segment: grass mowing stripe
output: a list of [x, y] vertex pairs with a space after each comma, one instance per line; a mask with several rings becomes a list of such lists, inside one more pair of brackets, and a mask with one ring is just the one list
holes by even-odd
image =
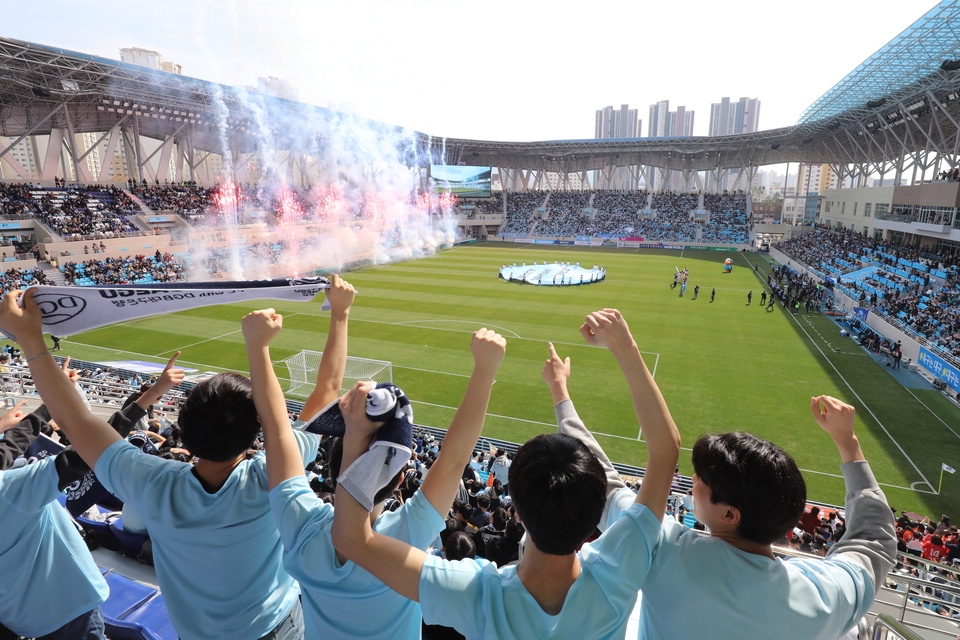
[[[877, 424], [889, 438], [896, 448], [900, 451], [904, 458], [913, 468], [922, 479], [922, 483], [930, 487], [931, 493], [933, 493], [933, 488], [929, 481], [923, 473], [880, 419], [869, 405], [852, 386], [849, 381], [836, 367], [801, 324], [798, 318], [794, 317], [794, 320], [799, 328], [807, 335], [814, 347], [818, 350], [825, 360], [842, 380], [849, 390], [857, 399], [862, 407], [873, 417]], [[915, 486], [916, 482], [910, 486]]]
[[[418, 422], [446, 427], [461, 399], [472, 364], [467, 334], [485, 325], [507, 335], [507, 356], [498, 374], [483, 435], [521, 442], [538, 433], [555, 430], [552, 402], [540, 376], [549, 340], [574, 363], [569, 388], [580, 414], [613, 460], [644, 466], [647, 455], [623, 378], [608, 351], [586, 345], [577, 330], [587, 312], [613, 306], [623, 311], [668, 403], [686, 446], [705, 433], [743, 429], [775, 442], [792, 454], [806, 474], [810, 497], [834, 503], [843, 501], [843, 484], [837, 473], [837, 451], [809, 416], [809, 396], [828, 392], [858, 405], [857, 432], [874, 472], [896, 507], [935, 515], [954, 509], [960, 478], [944, 478], [944, 497], [906, 489], [917, 477], [931, 478], [942, 462], [960, 465], [960, 413], [934, 391], [905, 390], [849, 340], [837, 339], [833, 321], [813, 316], [805, 333], [779, 306], [769, 314], [756, 304], [771, 263], [761, 256], [740, 253], [731, 274], [723, 273], [722, 260], [732, 254], [720, 252], [529, 246], [493, 243], [452, 249], [418, 261], [372, 267], [346, 276], [359, 290], [351, 315], [350, 354], [394, 362], [396, 379], [415, 400], [430, 403], [417, 406]], [[247, 370], [238, 320], [251, 309], [272, 306], [285, 316], [285, 328], [274, 342], [274, 361], [304, 349], [323, 350], [328, 321], [315, 302], [252, 301], [247, 303], [195, 309], [91, 332], [64, 343], [65, 353], [86, 359], [115, 359], [117, 346], [129, 353], [164, 353], [189, 345], [181, 358], [212, 370]], [[580, 287], [539, 287], [506, 282], [496, 276], [501, 265], [537, 260], [579, 262], [607, 267], [606, 281]], [[691, 269], [685, 298], [669, 287], [676, 267]], [[921, 472], [919, 476], [892, 442], [896, 441]], [[692, 472], [688, 455], [681, 458], [682, 472]], [[864, 406], [883, 420], [884, 432]], [[745, 304], [748, 290], [754, 291], [754, 305]], [[700, 297], [692, 300], [692, 288], [700, 286]], [[717, 289], [715, 302], [709, 303], [711, 289]]]

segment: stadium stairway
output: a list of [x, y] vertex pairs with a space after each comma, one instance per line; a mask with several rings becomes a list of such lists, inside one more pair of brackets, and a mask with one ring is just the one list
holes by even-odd
[[59, 268], [55, 268], [47, 262], [38, 262], [37, 264], [49, 280], [56, 286], [66, 286], [66, 280], [64, 274]]
[[140, 210], [142, 215], [148, 216], [155, 215], [155, 212], [151, 209], [137, 196], [132, 192], [126, 189], [122, 189], [123, 193], [124, 193], [138, 206]]

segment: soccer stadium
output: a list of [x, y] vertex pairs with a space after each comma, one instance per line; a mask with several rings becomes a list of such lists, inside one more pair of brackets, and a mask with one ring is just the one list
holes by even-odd
[[[810, 105], [792, 127], [730, 135], [504, 142], [441, 137], [286, 98], [9, 37], [0, 37], [0, 251], [3, 260], [0, 371], [0, 505], [7, 534], [0, 533], [0, 638], [196, 639], [201, 638], [680, 638], [777, 637], [936, 639], [960, 637], [960, 501], [960, 0], [942, 0]], [[837, 187], [798, 195], [790, 222], [754, 206], [753, 179], [763, 166], [790, 164], [829, 167]]]

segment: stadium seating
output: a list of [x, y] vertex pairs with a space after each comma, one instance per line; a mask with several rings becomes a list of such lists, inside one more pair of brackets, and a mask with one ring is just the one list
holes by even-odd
[[157, 595], [129, 611], [119, 619], [113, 619], [109, 626], [109, 633], [111, 640], [177, 640], [178, 636], [170, 620], [162, 594]]
[[108, 628], [114, 626], [115, 622], [123, 619], [158, 594], [158, 590], [130, 579], [118, 573], [111, 571], [103, 575], [110, 589], [110, 595], [106, 602], [102, 605], [104, 620]]

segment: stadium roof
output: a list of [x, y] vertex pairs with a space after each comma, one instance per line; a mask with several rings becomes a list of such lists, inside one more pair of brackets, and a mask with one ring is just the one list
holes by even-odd
[[829, 119], [852, 110], [868, 109], [867, 103], [891, 100], [900, 93], [915, 93], [918, 82], [934, 88], [942, 84], [943, 77], [938, 72], [945, 61], [960, 60], [960, 3], [956, 0], [943, 0], [901, 33], [862, 63], [803, 112], [798, 124]]
[[[680, 171], [691, 179], [697, 172], [742, 169], [787, 162], [832, 163], [844, 175], [864, 175], [895, 170], [898, 176], [911, 168], [936, 169], [942, 161], [953, 167], [960, 163], [960, 0], [944, 0], [868, 59], [808, 108], [796, 125], [786, 128], [729, 136], [512, 142], [454, 139], [403, 130], [310, 105], [126, 63], [0, 37], [0, 135], [15, 139], [54, 132], [104, 134], [122, 127], [132, 135], [187, 144], [199, 154], [251, 154], [287, 150], [315, 157], [322, 155], [325, 137], [353, 128], [375, 131], [375, 137], [396, 139], [403, 162], [414, 165], [442, 162], [495, 166], [515, 174], [544, 173], [627, 172], [637, 178], [650, 167]], [[83, 160], [82, 150], [72, 149], [74, 163]], [[13, 147], [0, 144], [0, 156]]]
[[[0, 136], [44, 135], [57, 128], [67, 129], [75, 133], [104, 132], [119, 124], [136, 124], [139, 135], [162, 140], [170, 136], [189, 134], [193, 147], [198, 150], [219, 153], [226, 142], [232, 152], [243, 153], [255, 152], [266, 144], [280, 150], [298, 145], [314, 149], [320, 130], [304, 131], [298, 124], [353, 119], [347, 114], [333, 112], [322, 107], [266, 95], [251, 89], [239, 88], [63, 49], [0, 37]], [[388, 125], [353, 118], [358, 125], [398, 130]]]

